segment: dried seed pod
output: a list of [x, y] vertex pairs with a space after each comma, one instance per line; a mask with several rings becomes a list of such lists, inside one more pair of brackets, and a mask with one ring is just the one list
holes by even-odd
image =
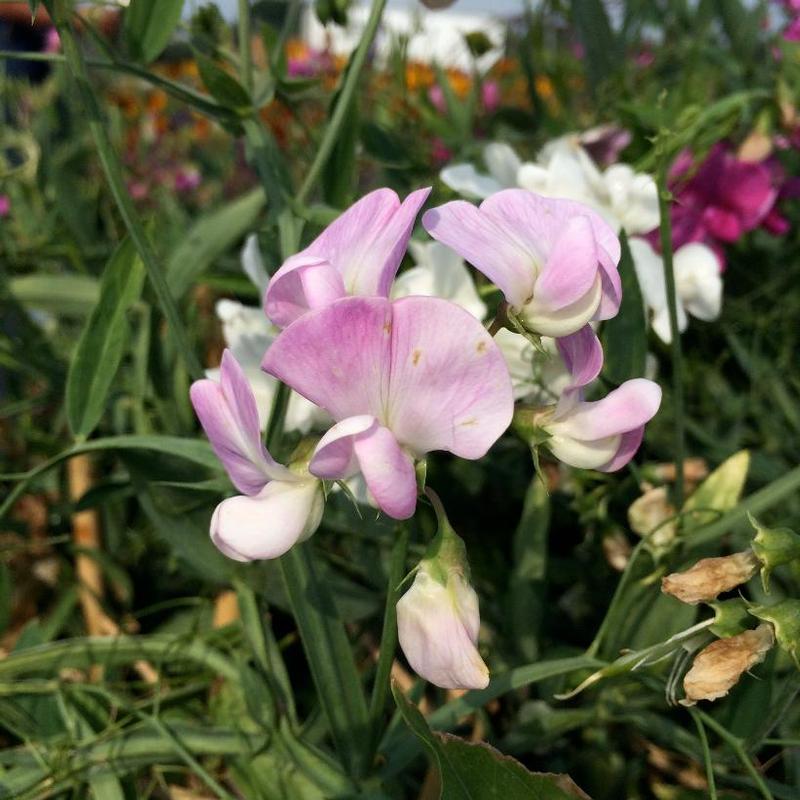
[[688, 604], [694, 604], [715, 599], [720, 594], [734, 588], [750, 579], [760, 568], [761, 564], [751, 549], [728, 556], [702, 559], [687, 571], [669, 574], [662, 579], [662, 591]]
[[691, 668], [684, 678], [685, 698], [680, 702], [684, 705], [690, 706], [701, 700], [713, 701], [726, 695], [738, 681], [742, 674], [763, 660], [766, 654], [773, 645], [775, 639], [772, 625], [762, 624], [753, 630], [748, 630], [738, 635], [717, 640], [705, 648], [697, 655]]

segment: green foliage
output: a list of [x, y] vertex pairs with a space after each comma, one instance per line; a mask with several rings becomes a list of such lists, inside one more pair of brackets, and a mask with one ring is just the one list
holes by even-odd
[[159, 56], [170, 41], [179, 22], [184, 0], [131, 0], [125, 14], [125, 34], [128, 46], [134, 58], [145, 64], [149, 64]]
[[86, 438], [98, 424], [103, 413], [108, 395], [125, 352], [130, 332], [126, 314], [139, 299], [145, 279], [144, 265], [138, 257], [130, 239], [126, 239], [117, 248], [103, 272], [97, 304], [89, 317], [77, 345], [67, 377], [65, 407], [68, 421], [74, 436], [79, 439]]

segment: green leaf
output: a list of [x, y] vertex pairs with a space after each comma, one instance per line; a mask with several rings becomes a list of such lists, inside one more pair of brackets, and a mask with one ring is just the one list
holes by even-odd
[[622, 300], [618, 315], [603, 325], [603, 341], [605, 357], [604, 368], [604, 376], [613, 383], [620, 384], [629, 379], [640, 377], [644, 374], [647, 349], [646, 320], [643, 301], [625, 231], [620, 232], [621, 255], [619, 268], [622, 290]]
[[408, 168], [410, 164], [410, 159], [406, 143], [394, 132], [372, 121], [365, 121], [361, 127], [361, 140], [367, 153], [383, 165], [399, 168]]
[[692, 511], [684, 519], [693, 527], [705, 525], [715, 521], [722, 513], [730, 511], [737, 506], [743, 490], [747, 476], [750, 460], [749, 450], [742, 450], [730, 457], [708, 476], [684, 504], [683, 512]]
[[184, 0], [132, 0], [125, 14], [124, 32], [131, 53], [138, 61], [149, 63], [155, 60], [167, 46], [179, 22]]
[[484, 743], [471, 743], [452, 735], [432, 732], [418, 709], [393, 684], [392, 691], [399, 710], [407, 724], [428, 749], [432, 761], [438, 770], [441, 783], [440, 797], [444, 800], [487, 800], [494, 798], [505, 800], [569, 800], [573, 798], [589, 798], [572, 781], [569, 776], [530, 772], [519, 762]]
[[589, 80], [592, 86], [596, 87], [606, 79], [618, 66], [620, 51], [619, 44], [610, 23], [602, 0], [574, 0], [571, 4], [574, 24], [579, 38], [585, 49], [585, 61]]
[[245, 113], [252, 105], [251, 98], [246, 90], [235, 77], [225, 70], [214, 61], [198, 52], [195, 52], [195, 60], [197, 64], [200, 76], [205, 87], [212, 96], [223, 106], [239, 113]]
[[40, 309], [62, 315], [82, 316], [88, 314], [98, 301], [100, 294], [100, 284], [94, 277], [83, 275], [37, 273], [20, 277], [12, 278], [9, 282], [9, 288], [15, 299], [26, 307]]
[[130, 239], [126, 239], [114, 252], [103, 273], [100, 286], [100, 297], [81, 335], [68, 372], [66, 390], [66, 412], [71, 431], [76, 438], [85, 438], [96, 426], [102, 416], [108, 394], [125, 351], [129, 333], [129, 327], [126, 315], [131, 306], [139, 299], [145, 278], [145, 269]]
[[242, 238], [253, 226], [266, 201], [263, 190], [258, 188], [215, 210], [200, 217], [189, 230], [185, 237], [170, 254], [166, 266], [167, 283], [174, 297], [181, 297], [198, 277], [222, 254]]
[[326, 582], [320, 579], [312, 559], [311, 545], [307, 543], [292, 548], [279, 562], [287, 591], [320, 702], [328, 720], [332, 737], [343, 762], [351, 774], [358, 771], [367, 732], [367, 708], [359, 676], [344, 626], [338, 615], [334, 599]]

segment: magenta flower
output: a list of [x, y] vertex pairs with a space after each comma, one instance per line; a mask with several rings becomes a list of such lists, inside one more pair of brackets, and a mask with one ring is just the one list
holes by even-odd
[[583, 400], [580, 391], [566, 391], [556, 405], [538, 413], [535, 424], [550, 436], [544, 443], [558, 459], [574, 467], [610, 472], [618, 470], [630, 461], [642, 442], [645, 424], [657, 413], [661, 399], [661, 390], [658, 384], [646, 379], [633, 379], [626, 382], [599, 401], [589, 402]]
[[9, 196], [4, 194], [0, 194], [0, 218], [5, 218], [10, 214], [11, 208], [11, 202]]
[[304, 250], [286, 260], [270, 281], [265, 296], [265, 312], [278, 327], [285, 327], [308, 311], [319, 308], [348, 295], [379, 296], [388, 297], [390, 287], [405, 253], [417, 213], [429, 195], [430, 187], [414, 191], [401, 203], [396, 193], [389, 189], [380, 189], [372, 192], [354, 204], [332, 223]]
[[672, 208], [673, 244], [674, 249], [691, 242], [702, 242], [713, 248], [724, 264], [723, 245], [737, 241], [744, 234], [760, 226], [767, 218], [778, 196], [778, 189], [773, 171], [765, 161], [756, 163], [741, 161], [726, 143], [719, 142], [711, 151], [696, 173], [687, 178], [687, 174], [692, 166], [692, 156], [687, 152], [680, 155], [673, 168], [670, 181], [676, 198]]
[[343, 299], [308, 313], [285, 329], [266, 353], [261, 367], [325, 410], [337, 421], [317, 445], [309, 466], [310, 473], [324, 479], [345, 479], [361, 473], [376, 504], [388, 515], [400, 520], [411, 516], [415, 511], [417, 491], [414, 461], [432, 450], [445, 450], [470, 460], [482, 457], [510, 424], [513, 411], [512, 384], [502, 355], [484, 327], [467, 312], [452, 303], [433, 297], [408, 297], [392, 302], [380, 297]]
[[218, 505], [211, 519], [211, 539], [227, 557], [242, 561], [274, 558], [282, 555], [297, 542], [313, 534], [321, 520], [324, 503], [320, 482], [305, 471], [290, 469], [275, 462], [261, 441], [257, 408], [252, 390], [240, 366], [228, 350], [223, 353], [219, 383], [209, 379], [198, 380], [191, 385], [190, 399], [215, 452], [235, 486], [244, 495], [228, 498]]
[[621, 289], [617, 266], [620, 256], [620, 245], [614, 230], [595, 212], [581, 203], [562, 199], [546, 198], [522, 189], [507, 189], [490, 196], [478, 207], [464, 201], [454, 201], [428, 211], [423, 218], [423, 225], [434, 238], [449, 246], [483, 273], [501, 289], [513, 313], [528, 329], [537, 334], [560, 337], [575, 333], [593, 319], [602, 320], [615, 316], [619, 309]]
[[484, 110], [490, 113], [495, 110], [500, 106], [502, 97], [500, 88], [497, 82], [493, 80], [485, 80], [481, 87], [481, 102]]

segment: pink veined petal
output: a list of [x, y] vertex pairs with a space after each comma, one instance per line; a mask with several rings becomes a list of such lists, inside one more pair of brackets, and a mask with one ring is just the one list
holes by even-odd
[[584, 297], [594, 286], [598, 272], [598, 255], [592, 227], [588, 218], [584, 216], [576, 216], [568, 221], [554, 242], [541, 273], [535, 285], [535, 294], [537, 302], [553, 310], [559, 310]]
[[417, 214], [431, 192], [430, 186], [411, 193], [401, 204], [396, 193], [389, 189], [378, 189], [368, 194], [349, 208], [323, 231], [305, 251], [306, 255], [319, 256], [330, 262], [341, 275], [348, 294], [371, 296], [388, 296], [390, 286], [405, 253]]
[[568, 389], [576, 389], [588, 385], [598, 376], [602, 368], [604, 358], [602, 346], [591, 325], [587, 324], [575, 333], [565, 337], [556, 338], [556, 342], [559, 352], [572, 376], [572, 382]]
[[465, 201], [453, 201], [427, 211], [422, 218], [423, 226], [433, 238], [450, 247], [497, 285], [512, 306], [521, 307], [532, 296], [536, 273], [536, 254], [527, 250], [508, 236], [480, 209]]
[[310, 310], [327, 305], [346, 294], [344, 283], [340, 274], [331, 264], [324, 259], [301, 253], [288, 259], [275, 274], [270, 281], [265, 294], [264, 305], [266, 314], [273, 323], [281, 327], [285, 327]]
[[615, 317], [619, 311], [622, 297], [621, 281], [618, 270], [618, 264], [620, 256], [617, 243], [616, 258], [603, 247], [598, 245], [599, 262], [601, 270], [602, 291], [600, 304], [595, 315], [595, 320], [606, 320]]
[[510, 424], [513, 411], [513, 392], [507, 366], [500, 350], [481, 324], [462, 308], [439, 298], [427, 297], [407, 297], [394, 302], [391, 375], [386, 423], [401, 443], [419, 455], [432, 450], [447, 450], [461, 457], [472, 459], [482, 457]]
[[622, 434], [619, 446], [617, 452], [611, 460], [606, 464], [596, 469], [602, 472], [613, 472], [618, 470], [624, 466], [631, 460], [638, 450], [643, 439], [645, 426], [643, 425]]
[[346, 419], [331, 428], [319, 442], [309, 467], [312, 474], [324, 479], [345, 479], [360, 471], [372, 496], [383, 512], [396, 519], [405, 519], [413, 515], [416, 505], [416, 477], [412, 459], [400, 446], [390, 430], [380, 425], [373, 417], [363, 415]]
[[382, 419], [389, 387], [389, 371], [392, 331], [392, 307], [390, 302], [382, 298], [351, 297], [337, 301], [329, 306], [309, 312], [282, 332], [264, 356], [262, 368], [326, 411], [336, 420], [366, 414]]
[[223, 355], [219, 383], [205, 378], [193, 383], [190, 390], [191, 402], [215, 452], [238, 490], [247, 495], [255, 495], [271, 480], [293, 480], [293, 474], [273, 460], [261, 442], [256, 404], [251, 389], [241, 368], [227, 349]]
[[355, 437], [353, 447], [363, 476], [370, 492], [379, 507], [388, 515], [395, 519], [406, 519], [412, 517], [416, 507], [417, 487], [415, 470], [412, 459], [400, 446], [390, 430], [381, 426], [370, 432], [366, 432]]
[[324, 502], [319, 482], [313, 479], [293, 482], [275, 481], [269, 484], [255, 497], [239, 496], [228, 498], [218, 505], [212, 517], [210, 528], [210, 535], [215, 546], [228, 557], [238, 561], [246, 561], [277, 558], [287, 552], [295, 543], [311, 535], [317, 528], [321, 519]]
[[379, 426], [375, 417], [368, 415], [360, 415], [344, 419], [330, 428], [318, 443], [309, 466], [309, 471], [320, 478], [329, 480], [348, 479], [360, 471], [353, 446], [353, 439], [358, 435], [373, 431]]
[[559, 419], [558, 410], [553, 424], [557, 425], [560, 433], [580, 441], [593, 441], [631, 431], [645, 424], [657, 413], [661, 399], [661, 390], [658, 384], [646, 379], [633, 379], [626, 382], [599, 401], [578, 403]]

